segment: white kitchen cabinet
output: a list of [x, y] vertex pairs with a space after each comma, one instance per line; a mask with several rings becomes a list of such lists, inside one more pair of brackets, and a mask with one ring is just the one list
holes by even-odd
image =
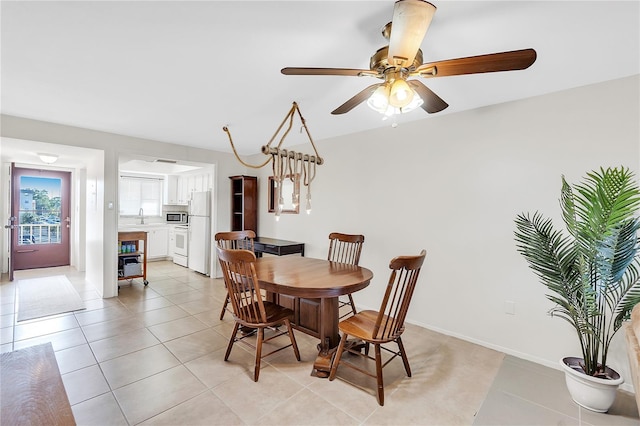
[[191, 197], [191, 192], [200, 192], [212, 189], [212, 174], [209, 172], [198, 172], [200, 173], [195, 173], [179, 175], [176, 182], [177, 204], [187, 204]]
[[168, 225], [163, 227], [150, 227], [147, 232], [147, 240], [148, 246], [147, 257], [150, 259], [163, 257], [167, 257], [170, 255], [169, 250], [169, 229]]
[[208, 186], [208, 175], [204, 174], [200, 174], [202, 175], [195, 175], [194, 178], [194, 188], [195, 192], [199, 192], [206, 191]]
[[174, 175], [169, 175], [167, 178], [167, 192], [166, 196], [167, 196], [165, 204], [179, 204], [178, 191], [178, 176]]
[[[196, 189], [195, 184], [195, 176], [193, 175], [189, 175], [185, 178], [187, 178], [187, 182], [188, 190], [189, 195], [194, 192], [195, 192]], [[190, 195], [189, 198], [191, 198]]]
[[184, 176], [179, 176], [177, 183], [177, 196], [178, 204], [187, 204], [190, 197], [189, 196], [190, 193], [188, 185], [188, 179]]

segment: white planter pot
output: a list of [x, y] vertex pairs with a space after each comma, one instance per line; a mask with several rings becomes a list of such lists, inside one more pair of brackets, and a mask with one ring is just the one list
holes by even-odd
[[600, 378], [587, 375], [583, 372], [579, 364], [583, 360], [581, 358], [569, 357], [561, 359], [560, 363], [565, 372], [566, 385], [573, 400], [579, 405], [587, 409], [597, 412], [607, 412], [616, 398], [618, 386], [623, 383], [624, 379], [616, 372], [608, 367], [606, 367], [606, 371], [611, 379]]

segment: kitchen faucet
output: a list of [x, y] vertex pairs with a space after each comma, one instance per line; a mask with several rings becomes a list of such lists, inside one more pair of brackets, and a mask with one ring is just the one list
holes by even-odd
[[139, 212], [140, 220], [140, 224], [144, 224], [144, 217], [143, 208], [140, 208]]

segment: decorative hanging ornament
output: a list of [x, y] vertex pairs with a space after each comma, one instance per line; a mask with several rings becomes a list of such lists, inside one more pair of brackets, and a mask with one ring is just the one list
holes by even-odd
[[[272, 164], [273, 174], [277, 190], [275, 195], [277, 202], [275, 209], [276, 222], [280, 218], [284, 205], [284, 199], [281, 189], [285, 179], [289, 179], [295, 184], [291, 202], [295, 208], [300, 204], [300, 180], [307, 189], [306, 204], [305, 208], [308, 215], [311, 213], [311, 183], [316, 175], [316, 165], [321, 165], [325, 162], [319, 154], [301, 113], [297, 103], [293, 102], [292, 107], [287, 114], [269, 142], [261, 147], [261, 152], [270, 157], [260, 165], [249, 164], [241, 159], [235, 147], [228, 127], [224, 125], [223, 129], [227, 134], [234, 154], [240, 163], [247, 167], [257, 169], [266, 166], [271, 160]], [[284, 141], [291, 130], [296, 111], [302, 123], [300, 133], [304, 129], [314, 150], [315, 156], [281, 148]], [[288, 120], [289, 123], [276, 148], [270, 146]]]

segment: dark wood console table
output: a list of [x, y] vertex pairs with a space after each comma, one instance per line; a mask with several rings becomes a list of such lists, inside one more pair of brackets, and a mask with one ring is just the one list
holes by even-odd
[[261, 257], [263, 253], [273, 254], [279, 256], [300, 253], [301, 256], [304, 256], [304, 243], [297, 242], [264, 237], [258, 237], [254, 239], [254, 250], [257, 257]]

